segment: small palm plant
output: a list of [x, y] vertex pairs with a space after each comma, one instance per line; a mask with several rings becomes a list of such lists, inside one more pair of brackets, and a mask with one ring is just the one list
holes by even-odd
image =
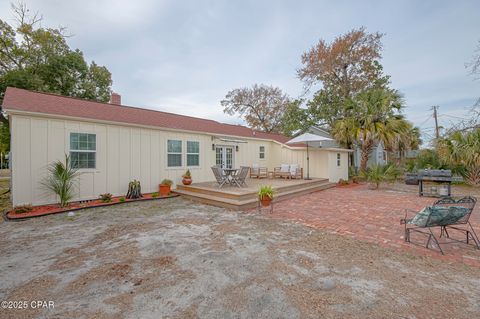
[[54, 162], [49, 165], [47, 169], [49, 174], [45, 178], [41, 184], [48, 190], [56, 194], [59, 198], [61, 207], [67, 206], [74, 196], [74, 181], [79, 175], [79, 171], [71, 166], [70, 157], [67, 155], [65, 155], [65, 163], [59, 160]]
[[374, 189], [378, 189], [381, 183], [385, 181], [389, 181], [394, 180], [400, 175], [400, 172], [396, 166], [392, 164], [385, 165], [381, 165], [377, 164], [378, 165], [373, 165], [365, 170], [360, 172], [360, 177], [373, 185], [374, 185]]

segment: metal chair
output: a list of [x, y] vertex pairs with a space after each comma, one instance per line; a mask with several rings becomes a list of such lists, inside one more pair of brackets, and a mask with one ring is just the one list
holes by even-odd
[[232, 183], [236, 184], [238, 187], [247, 186], [246, 182], [245, 181], [247, 177], [250, 170], [250, 167], [242, 166], [237, 174], [232, 177]]
[[[476, 198], [469, 196], [456, 200], [450, 197], [440, 199], [434, 202], [431, 206], [444, 208], [453, 207], [462, 207], [468, 211], [459, 218], [450, 218], [455, 216], [446, 215], [443, 219], [439, 221], [432, 218], [432, 213], [429, 214], [425, 221], [425, 224], [420, 226], [412, 224], [413, 217], [408, 219], [408, 213], [418, 213], [415, 211], [409, 210], [405, 210], [405, 218], [401, 219], [399, 223], [405, 225], [405, 242], [411, 242], [410, 238], [411, 232], [416, 232], [429, 236], [425, 247], [428, 248], [431, 241], [435, 242], [443, 256], [444, 253], [437, 238], [432, 230], [433, 227], [440, 227], [441, 232], [439, 237], [445, 236], [455, 242], [460, 242], [470, 244], [470, 240], [472, 240], [477, 249], [480, 249], [480, 241], [469, 220], [476, 203]], [[451, 238], [448, 230], [454, 230], [464, 233], [466, 237], [465, 241]], [[460, 227], [460, 225], [465, 225], [464, 227]]]
[[218, 184], [220, 189], [222, 187], [226, 184], [230, 182], [229, 181], [228, 177], [223, 171], [220, 167], [216, 166], [212, 166], [211, 168]]

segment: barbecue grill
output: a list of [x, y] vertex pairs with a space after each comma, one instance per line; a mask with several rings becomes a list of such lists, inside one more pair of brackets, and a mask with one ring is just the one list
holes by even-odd
[[[419, 196], [451, 196], [451, 190], [452, 174], [451, 170], [435, 170], [425, 169], [417, 172], [417, 174], [407, 174], [405, 179], [405, 183], [411, 185], [419, 185]], [[425, 187], [425, 183], [435, 183], [436, 185], [428, 187]]]

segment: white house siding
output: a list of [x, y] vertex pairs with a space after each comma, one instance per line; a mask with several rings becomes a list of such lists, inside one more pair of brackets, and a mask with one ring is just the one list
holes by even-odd
[[[64, 159], [64, 155], [69, 153], [70, 132], [96, 133], [96, 169], [82, 169], [78, 184], [76, 200], [97, 199], [99, 194], [108, 192], [118, 196], [126, 194], [129, 181], [136, 179], [141, 181], [143, 192], [156, 192], [161, 179], [167, 178], [179, 183], [186, 168], [186, 141], [200, 141], [200, 167], [189, 167], [195, 182], [210, 181], [214, 179], [210, 167], [215, 164], [215, 152], [212, 148], [212, 144], [234, 146], [234, 166], [250, 166], [255, 162], [272, 170], [282, 163], [299, 163], [306, 173], [306, 151], [302, 149], [294, 149], [273, 141], [235, 137], [231, 139], [248, 141], [245, 143], [223, 142], [214, 134], [193, 133], [106, 123], [101, 123], [25, 115], [10, 114], [12, 141], [12, 197], [13, 205], [30, 204], [37, 205], [57, 202], [56, 198], [45, 190], [41, 184], [46, 175], [48, 164]], [[335, 182], [340, 178], [348, 178], [346, 151], [342, 155], [345, 161], [345, 166], [343, 170], [333, 167], [335, 152], [319, 149], [312, 149], [310, 156], [310, 176], [325, 178]], [[166, 160], [166, 147], [168, 139], [176, 139], [184, 141], [183, 148], [183, 168], [168, 168]], [[259, 146], [265, 146], [265, 159], [259, 159]]]
[[[348, 179], [348, 150], [337, 150], [318, 148], [309, 148], [309, 172], [310, 177], [323, 178], [327, 178], [331, 182], [338, 182], [339, 179]], [[290, 148], [286, 146], [275, 143], [274, 144], [272, 155], [271, 168], [278, 167], [283, 163], [288, 164], [298, 163], [303, 169], [304, 176], [307, 176], [307, 153], [305, 148]], [[341, 153], [341, 166], [337, 168], [336, 159], [337, 153]]]

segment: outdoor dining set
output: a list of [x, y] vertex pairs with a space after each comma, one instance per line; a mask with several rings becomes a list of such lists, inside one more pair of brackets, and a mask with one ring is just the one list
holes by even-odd
[[261, 167], [257, 164], [253, 164], [252, 167], [242, 166], [238, 169], [234, 168], [223, 168], [217, 165], [211, 167], [217, 183], [220, 188], [227, 185], [230, 186], [242, 187], [247, 186], [246, 180], [248, 176], [251, 178], [268, 178], [303, 179], [303, 169], [297, 164], [283, 164], [279, 167], [274, 168], [274, 170], [269, 172], [267, 167]]
[[239, 187], [246, 186], [246, 182], [245, 181], [247, 177], [250, 170], [250, 167], [243, 166], [239, 169], [229, 168], [222, 168], [218, 166], [213, 166], [212, 169], [213, 173], [220, 188], [226, 185], [230, 185]]

